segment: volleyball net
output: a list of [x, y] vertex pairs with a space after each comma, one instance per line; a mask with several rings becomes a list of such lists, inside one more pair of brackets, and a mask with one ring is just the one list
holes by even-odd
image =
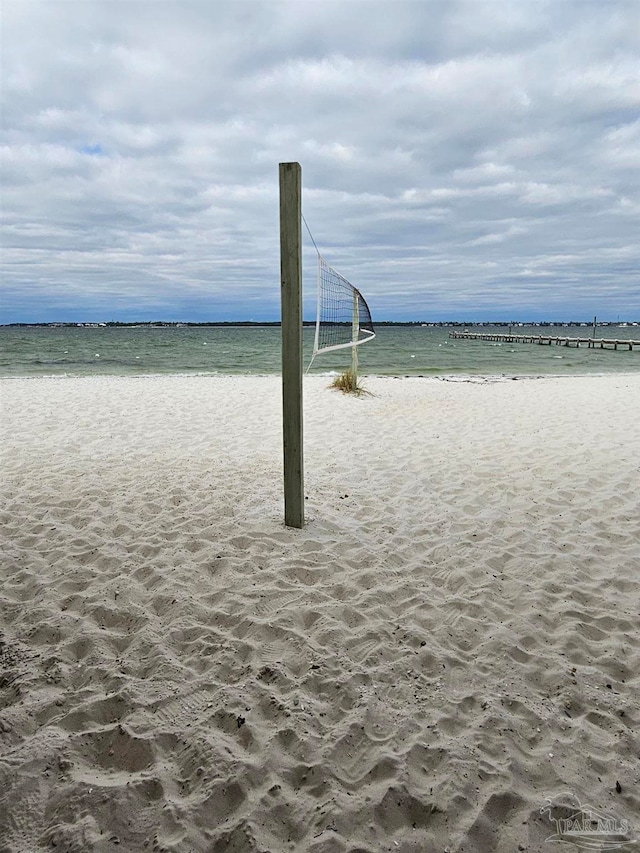
[[369, 308], [360, 291], [338, 272], [328, 265], [318, 252], [318, 278], [317, 311], [313, 354], [357, 346], [373, 338], [375, 333]]

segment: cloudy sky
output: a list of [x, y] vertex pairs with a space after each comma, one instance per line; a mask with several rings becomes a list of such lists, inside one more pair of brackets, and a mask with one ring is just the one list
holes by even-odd
[[[413, 0], [203, 0], [2, 0], [2, 291], [0, 322], [74, 320], [271, 320], [279, 318], [278, 162], [297, 161], [302, 165], [304, 216], [325, 259], [364, 293], [375, 319], [618, 319], [639, 319], [640, 5], [636, 0]], [[305, 233], [305, 318], [315, 317], [315, 251]]]

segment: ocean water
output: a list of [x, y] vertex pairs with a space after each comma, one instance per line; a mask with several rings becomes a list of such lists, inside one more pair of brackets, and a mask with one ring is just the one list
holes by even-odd
[[[213, 326], [209, 327], [141, 327], [0, 327], [0, 376], [64, 375], [235, 374], [271, 374], [281, 372], [280, 327]], [[359, 346], [359, 369], [363, 375], [394, 375], [455, 376], [474, 375], [507, 376], [589, 374], [640, 372], [640, 349], [609, 350], [460, 340], [450, 339], [448, 327], [380, 326], [375, 339]], [[339, 372], [350, 365], [350, 349], [317, 355], [310, 370], [314, 374]], [[516, 329], [520, 333], [590, 337], [591, 328], [556, 328], [525, 327]], [[599, 327], [596, 338], [640, 339], [640, 327]], [[304, 369], [310, 363], [313, 341], [313, 328], [304, 327]], [[484, 327], [475, 331], [508, 332], [504, 327]]]

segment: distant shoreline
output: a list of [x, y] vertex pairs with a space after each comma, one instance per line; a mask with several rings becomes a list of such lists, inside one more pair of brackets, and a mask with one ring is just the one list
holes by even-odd
[[[144, 321], [74, 322], [70, 321], [27, 323], [19, 322], [0, 324], [0, 328], [131, 328], [142, 327], [146, 328], [219, 327], [280, 327], [280, 321], [204, 321], [200, 322], [178, 321]], [[503, 328], [520, 327], [593, 327], [593, 322], [576, 320], [568, 321], [461, 321], [408, 321], [378, 320], [373, 324], [378, 327], [427, 327], [431, 328], [462, 327], [499, 327]], [[618, 320], [614, 321], [597, 321], [596, 326], [601, 327], [640, 326], [640, 320]], [[303, 320], [303, 326], [315, 327], [315, 320]]]

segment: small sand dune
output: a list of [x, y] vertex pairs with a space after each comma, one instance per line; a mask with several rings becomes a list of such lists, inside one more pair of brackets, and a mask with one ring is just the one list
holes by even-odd
[[372, 396], [353, 399], [328, 390], [322, 377], [305, 378], [306, 527], [299, 532], [282, 524], [280, 386], [278, 377], [32, 378], [0, 381], [3, 456], [0, 591], [0, 853], [116, 851], [167, 853], [379, 853], [480, 853], [574, 849], [547, 839], [556, 832], [545, 798], [556, 801], [555, 817], [587, 805], [628, 824], [621, 851], [640, 835], [640, 375], [499, 381], [371, 378], [364, 381]]

